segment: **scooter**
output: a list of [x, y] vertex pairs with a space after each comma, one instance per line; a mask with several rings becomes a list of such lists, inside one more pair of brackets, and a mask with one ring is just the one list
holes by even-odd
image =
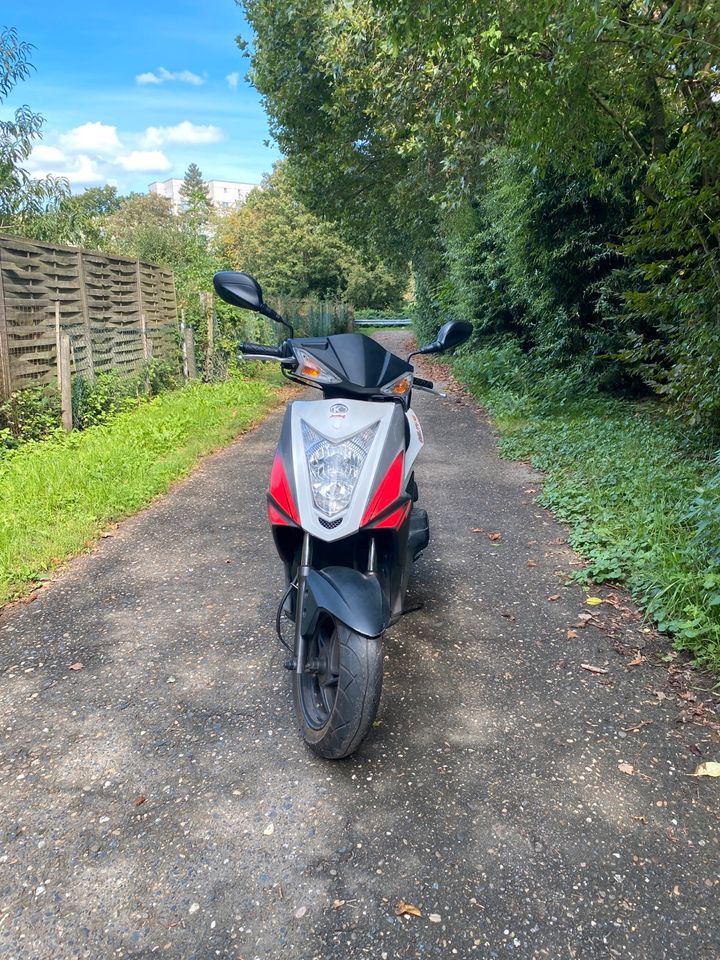
[[[278, 346], [242, 342], [239, 348], [244, 359], [278, 362], [287, 379], [322, 390], [322, 401], [295, 400], [287, 407], [271, 472], [266, 505], [275, 545], [285, 567], [286, 589], [277, 611], [276, 630], [289, 655], [284, 665], [291, 673], [294, 708], [301, 736], [313, 752], [328, 759], [340, 759], [355, 751], [371, 727], [379, 705], [383, 673], [383, 635], [405, 612], [405, 598], [412, 565], [429, 543], [428, 513], [415, 505], [419, 495], [413, 468], [424, 441], [420, 423], [410, 404], [413, 389], [437, 393], [432, 382], [416, 376], [410, 361], [414, 355], [445, 352], [468, 339], [473, 327], [467, 322], [448, 322], [440, 328], [436, 341], [401, 359], [364, 334], [348, 333], [312, 338], [295, 338], [292, 325], [265, 303], [259, 282], [245, 273], [221, 272], [213, 276], [216, 294], [229, 304], [257, 312], [289, 328], [291, 336]], [[293, 624], [292, 643], [285, 641], [282, 629], [283, 616]]]

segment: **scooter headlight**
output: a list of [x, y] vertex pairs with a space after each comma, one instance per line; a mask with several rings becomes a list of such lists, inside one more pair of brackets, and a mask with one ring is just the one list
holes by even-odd
[[313, 501], [317, 509], [326, 516], [331, 517], [345, 510], [349, 505], [360, 475], [379, 425], [376, 423], [340, 442], [331, 441], [318, 433], [305, 422], [301, 420], [304, 448], [309, 472]]

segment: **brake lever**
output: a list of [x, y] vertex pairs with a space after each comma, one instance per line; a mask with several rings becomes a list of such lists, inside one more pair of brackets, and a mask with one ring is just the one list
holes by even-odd
[[413, 383], [413, 389], [431, 393], [443, 399], [447, 398], [447, 393], [438, 390], [434, 388], [430, 388], [418, 385]]

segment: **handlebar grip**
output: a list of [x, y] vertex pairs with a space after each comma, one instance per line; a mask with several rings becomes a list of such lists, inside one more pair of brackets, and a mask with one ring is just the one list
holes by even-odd
[[244, 354], [258, 354], [266, 356], [272, 356], [282, 358], [284, 355], [282, 348], [276, 346], [264, 344], [260, 344], [248, 342], [243, 342], [239, 344], [240, 351]]
[[433, 389], [434, 385], [433, 381], [428, 380], [415, 376], [413, 378], [413, 383], [419, 387], [423, 387], [429, 389]]

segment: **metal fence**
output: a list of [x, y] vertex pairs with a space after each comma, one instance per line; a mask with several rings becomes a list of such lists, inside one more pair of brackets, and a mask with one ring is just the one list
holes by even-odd
[[70, 337], [72, 372], [92, 380], [99, 373], [115, 369], [126, 375], [133, 372], [152, 356], [163, 361], [179, 358], [178, 321], [173, 275], [169, 270], [146, 263], [79, 249], [39, 243], [19, 237], [0, 235], [0, 400], [25, 387], [55, 383], [61, 337]]

